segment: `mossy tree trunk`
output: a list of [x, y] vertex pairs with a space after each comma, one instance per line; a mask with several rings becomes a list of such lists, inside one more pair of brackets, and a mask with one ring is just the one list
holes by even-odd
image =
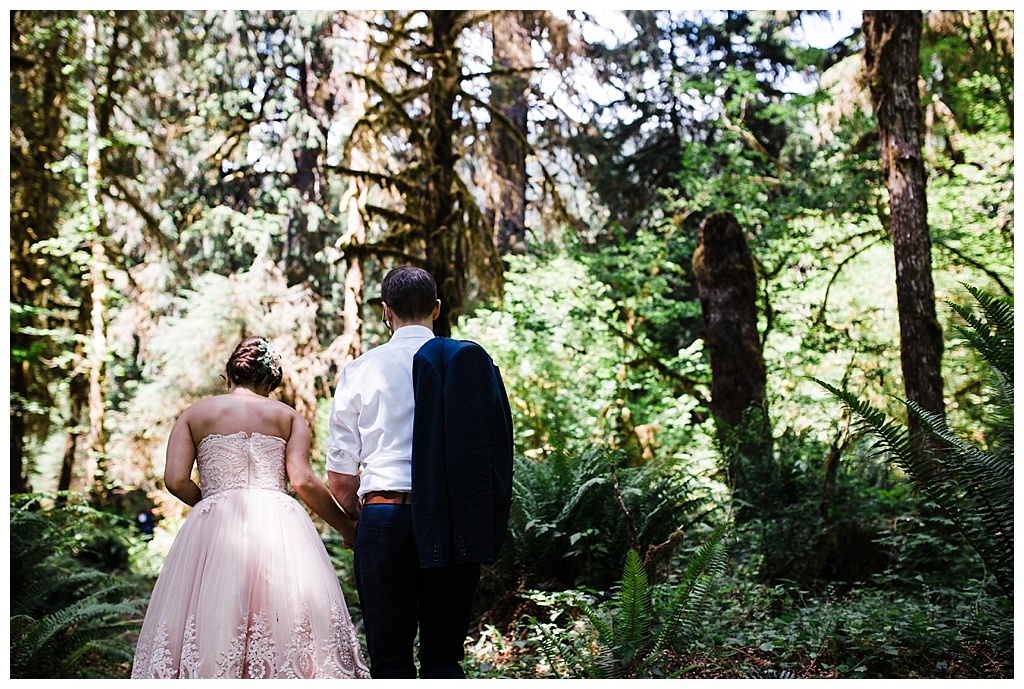
[[94, 504], [100, 508], [106, 503], [110, 487], [107, 478], [107, 436], [105, 426], [106, 399], [107, 321], [106, 307], [109, 290], [107, 273], [109, 261], [105, 244], [108, 238], [107, 219], [100, 196], [100, 186], [102, 182], [101, 140], [110, 136], [109, 109], [101, 106], [101, 96], [94, 79], [96, 68], [96, 29], [94, 17], [86, 12], [82, 22], [85, 44], [85, 77], [83, 85], [86, 98], [88, 150], [87, 155], [87, 192], [90, 252], [91, 260], [88, 273], [90, 345], [87, 350], [87, 365], [89, 373], [89, 388], [88, 397], [90, 469], [93, 473], [91, 480]]
[[492, 21], [493, 47], [493, 70], [497, 73], [491, 80], [492, 104], [505, 118], [504, 122], [492, 122], [490, 126], [492, 179], [487, 209], [488, 218], [494, 229], [495, 243], [501, 255], [525, 251], [526, 169], [528, 95], [530, 86], [529, 71], [533, 67], [531, 33], [529, 22], [533, 20], [531, 11], [523, 10], [500, 11]]
[[424, 268], [435, 278], [441, 302], [440, 314], [434, 325], [435, 334], [448, 337], [465, 300], [467, 278], [465, 268], [468, 263], [468, 250], [465, 233], [458, 231], [462, 223], [455, 187], [457, 183], [455, 168], [457, 157], [454, 139], [456, 128], [452, 115], [455, 102], [461, 91], [461, 66], [456, 42], [461, 29], [461, 11], [430, 11], [431, 43], [428, 47], [432, 72], [427, 86], [430, 108], [425, 138], [430, 168], [427, 175], [422, 208], [426, 237]]
[[747, 508], [759, 505], [774, 472], [770, 423], [765, 405], [766, 370], [757, 325], [757, 286], [754, 262], [739, 223], [732, 214], [723, 212], [709, 215], [701, 225], [693, 260], [694, 273], [697, 280], [705, 327], [705, 344], [709, 355], [712, 373], [711, 407], [736, 503], [736, 514], [738, 521], [753, 517], [760, 510]]

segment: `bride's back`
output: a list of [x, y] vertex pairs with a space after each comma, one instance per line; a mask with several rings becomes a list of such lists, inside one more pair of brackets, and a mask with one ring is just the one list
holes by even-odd
[[250, 435], [256, 433], [266, 436], [275, 436], [285, 441], [290, 438], [293, 421], [297, 414], [295, 410], [281, 402], [255, 394], [241, 394], [237, 392], [210, 397], [197, 402], [189, 410], [189, 425], [193, 441], [197, 447], [207, 437], [212, 435], [229, 436], [239, 433]]

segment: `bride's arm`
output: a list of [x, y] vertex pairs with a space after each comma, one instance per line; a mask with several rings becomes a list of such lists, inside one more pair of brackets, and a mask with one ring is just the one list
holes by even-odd
[[196, 449], [186, 417], [183, 413], [173, 427], [168, 440], [164, 478], [166, 486], [170, 492], [188, 505], [193, 506], [203, 498], [199, 487], [192, 479], [192, 470], [196, 460]]
[[291, 431], [286, 450], [286, 468], [289, 480], [302, 500], [319, 516], [342, 535], [346, 546], [351, 547], [355, 536], [356, 522], [348, 518], [339, 506], [324, 483], [313, 472], [309, 462], [310, 442], [310, 433], [305, 421], [296, 413], [293, 417]]

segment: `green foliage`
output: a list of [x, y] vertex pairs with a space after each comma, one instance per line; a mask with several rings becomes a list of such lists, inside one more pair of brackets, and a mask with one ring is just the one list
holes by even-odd
[[652, 462], [640, 467], [617, 466], [623, 455], [595, 447], [578, 455], [562, 448], [538, 459], [518, 457], [515, 464], [512, 508], [506, 545], [495, 569], [509, 581], [527, 579], [534, 586], [572, 587], [578, 585], [607, 589], [617, 576], [611, 563], [621, 562], [631, 547], [648, 548], [666, 542], [674, 532], [689, 528], [712, 508], [708, 497], [692, 480], [664, 462]]
[[[128, 522], [88, 507], [83, 497], [69, 492], [53, 495], [15, 494], [10, 499], [11, 572], [11, 678], [74, 678], [126, 676], [134, 654], [133, 636], [140, 622], [139, 611], [146, 601], [138, 584], [103, 567], [111, 540], [126, 545]], [[43, 501], [59, 500], [57, 507], [43, 508]]]
[[[1005, 610], [948, 518], [859, 436], [848, 439], [844, 417], [823, 403], [812, 379], [837, 380], [878, 409], [901, 384], [892, 254], [887, 238], [875, 126], [857, 80], [857, 35], [827, 50], [802, 48], [791, 32], [809, 15], [798, 11], [624, 11], [626, 30], [606, 31], [607, 45], [593, 38], [607, 15], [576, 12], [563, 24], [533, 17], [526, 42], [578, 45], [587, 57], [536, 63], [524, 143], [562, 145], [530, 158], [526, 252], [494, 260], [487, 204], [501, 70], [489, 45], [490, 15], [384, 11], [17, 11], [11, 14], [11, 452], [32, 484], [52, 485], [61, 461], [70, 406], [88, 377], [72, 350], [92, 341], [83, 281], [97, 227], [87, 215], [85, 69], [93, 69], [102, 145], [99, 192], [111, 292], [104, 308], [107, 456], [113, 479], [149, 490], [170, 419], [193, 398], [219, 390], [222, 361], [241, 333], [268, 332], [287, 353], [293, 373], [280, 392], [312, 421], [314, 399], [329, 407], [330, 362], [323, 350], [342, 330], [346, 262], [360, 260], [366, 283], [352, 295], [370, 305], [383, 262], [423, 259], [427, 228], [451, 231], [442, 266], [468, 265], [464, 296], [477, 312], [457, 324], [463, 335], [484, 343], [502, 369], [513, 406], [517, 451], [517, 498], [502, 582], [557, 589], [543, 594], [579, 612], [560, 587], [611, 587], [635, 539], [641, 554], [695, 523], [724, 496], [706, 403], [710, 378], [690, 264], [699, 215], [716, 207], [738, 214], [757, 258], [775, 461], [738, 467], [765, 481], [747, 502], [763, 514], [737, 530], [733, 608], [706, 621], [720, 626], [704, 675], [769, 676], [773, 669], [811, 676], [945, 676], [994, 647], [995, 666], [1012, 646]], [[929, 214], [937, 295], [945, 299], [962, 280], [1013, 295], [1012, 11], [928, 11], [922, 45]], [[978, 519], [1004, 552], [1012, 537], [1012, 500], [1000, 475], [1012, 470], [1012, 364], [998, 363], [991, 394], [977, 380], [989, 333], [958, 311], [971, 346], [947, 346], [949, 416], [932, 420], [932, 434], [963, 471], [954, 481], [960, 520]], [[538, 674], [516, 655], [522, 642], [492, 628], [477, 644], [491, 653], [489, 674]], [[536, 164], [580, 162], [556, 181], [572, 191], [580, 217], [570, 226], [543, 195], [553, 182]], [[127, 559], [120, 539], [105, 538], [69, 556], [78, 566], [118, 572]], [[38, 599], [13, 587], [36, 556], [36, 540], [21, 537], [12, 546], [12, 603]], [[853, 581], [841, 565], [866, 547], [889, 562]], [[46, 602], [75, 616], [80, 589], [47, 592]], [[154, 577], [160, 563], [156, 546], [129, 561], [139, 574]], [[88, 15], [97, 27], [96, 55], [86, 64], [82, 26]], [[571, 631], [596, 648], [595, 622], [583, 613]], [[480, 306], [500, 283], [505, 262], [505, 300], [492, 311]], [[347, 551], [334, 558], [352, 601]], [[23, 646], [47, 649], [51, 638], [42, 626]], [[831, 479], [822, 466], [834, 448], [843, 458]], [[102, 587], [74, 570], [61, 583]], [[664, 609], [665, 588], [652, 584], [652, 607]], [[379, 335], [367, 318], [362, 330], [367, 347]], [[821, 579], [845, 582], [826, 597]], [[660, 565], [648, 582], [674, 579]], [[594, 76], [608, 89], [578, 90]], [[572, 118], [557, 113], [558, 102], [572, 104]], [[999, 674], [977, 661], [976, 677]], [[366, 228], [365, 246], [351, 233]]]
[[958, 292], [962, 282], [989, 285], [990, 289], [1007, 296], [1012, 296], [1014, 253], [1014, 229], [1013, 214], [1010, 208], [1014, 201], [1014, 148], [1012, 136], [1007, 133], [982, 133], [958, 136], [953, 160], [942, 159], [935, 161], [936, 169], [928, 181], [928, 223], [933, 239], [937, 284], [940, 296]]
[[800, 678], [894, 678], [1013, 677], [1013, 605], [1000, 596], [991, 579], [960, 578], [955, 586], [927, 585], [921, 576], [910, 576], [903, 580], [879, 577], [866, 586], [846, 590], [830, 587], [818, 593], [788, 581], [765, 586], [738, 569], [723, 578], [716, 601], [716, 614], [708, 619], [694, 651], [711, 656], [715, 667], [726, 669], [721, 676], [752, 677], [789, 672]]
[[[511, 401], [517, 451], [534, 460], [566, 446], [583, 447], [599, 442], [624, 450], [629, 466], [644, 463], [652, 455], [701, 481], [715, 461], [710, 422], [701, 417], [699, 395], [706, 396], [707, 365], [699, 340], [689, 342], [686, 348], [674, 349], [686, 338], [667, 324], [686, 315], [691, 303], [676, 300], [679, 283], [679, 266], [672, 266], [677, 250], [656, 251], [654, 237], [648, 235], [645, 245], [634, 252], [609, 250], [600, 256], [583, 258], [567, 255], [509, 257], [504, 304], [500, 311], [478, 308], [472, 318], [462, 319], [457, 335], [484, 343], [500, 368]], [[654, 287], [640, 296], [621, 295], [604, 283], [620, 266], [634, 266], [611, 287], [652, 282]], [[638, 266], [654, 255], [660, 263], [646, 274]], [[660, 299], [646, 300], [665, 286]], [[641, 431], [649, 434], [641, 443]]]
[[669, 588], [663, 604], [655, 606], [647, 574], [639, 554], [633, 549], [627, 553], [616, 598], [595, 607], [579, 598], [574, 604], [583, 614], [589, 626], [572, 625], [567, 629], [529, 617], [526, 621], [553, 675], [564, 678], [645, 678], [683, 675], [689, 668], [670, 668], [673, 659], [693, 644], [704, 621], [712, 593], [712, 586], [725, 570], [725, 525], [716, 529], [689, 560], [682, 575], [681, 582]]
[[1013, 12], [1006, 10], [971, 10], [941, 11], [931, 10], [925, 23], [922, 39], [922, 75], [929, 90], [939, 98], [957, 127], [966, 132], [973, 133], [983, 130], [1008, 132], [1012, 127], [1014, 79], [1013, 32]]
[[158, 318], [144, 305], [125, 305], [120, 322], [111, 329], [111, 342], [119, 348], [130, 348], [135, 330], [143, 321], [150, 340], [143, 352], [126, 353], [126, 360], [136, 362], [141, 370], [133, 381], [131, 395], [109, 414], [113, 430], [107, 450], [114, 456], [131, 458], [141, 466], [145, 457], [151, 466], [159, 467], [164, 444], [173, 421], [184, 408], [207, 395], [224, 392], [223, 368], [234, 347], [245, 337], [258, 334], [269, 337], [283, 357], [284, 378], [273, 396], [298, 409], [312, 429], [316, 424], [316, 406], [329, 365], [316, 334], [317, 306], [305, 293], [292, 290], [277, 265], [257, 255], [249, 269], [224, 276], [211, 271], [195, 278], [191, 289], [182, 289], [166, 298]]
[[[1013, 464], [1012, 436], [1013, 382], [1013, 308], [1011, 300], [992, 296], [972, 286], [965, 286], [981, 307], [982, 314], [975, 314], [963, 306], [953, 305], [954, 310], [964, 318], [966, 325], [956, 326], [961, 333], [984, 357], [994, 374], [992, 403], [1000, 410], [997, 418], [1002, 420], [995, 440], [988, 449], [966, 440], [949, 428], [944, 416], [926, 411], [912, 401], [904, 401], [910, 411], [922, 419], [931, 445], [925, 445], [922, 438], [911, 437], [903, 424], [849, 392], [823, 382], [817, 381], [858, 416], [864, 429], [878, 437], [883, 448], [948, 515], [964, 535], [1009, 598], [1013, 596]], [[937, 443], [937, 456], [928, 450]]]
[[482, 342], [501, 369], [512, 407], [516, 449], [531, 456], [553, 445], [556, 436], [576, 442], [589, 442], [601, 426], [603, 410], [615, 400], [617, 383], [614, 375], [623, 362], [616, 341], [605, 324], [613, 318], [614, 303], [588, 276], [585, 266], [567, 256], [510, 257], [502, 310], [489, 311], [479, 307], [472, 318], [463, 319], [458, 330], [459, 336]]
[[658, 394], [665, 388], [678, 394], [691, 393], [706, 376], [705, 371], [688, 356], [688, 350], [703, 332], [703, 320], [695, 281], [692, 276], [691, 262], [695, 246], [695, 235], [667, 220], [652, 229], [642, 228], [633, 231], [631, 236], [622, 228], [614, 228], [614, 241], [582, 253], [580, 259], [587, 268], [590, 277], [606, 289], [605, 295], [614, 295], [614, 309], [607, 325], [622, 340], [633, 357], [630, 379], [639, 383], [629, 388], [630, 401], [640, 406], [656, 405]]

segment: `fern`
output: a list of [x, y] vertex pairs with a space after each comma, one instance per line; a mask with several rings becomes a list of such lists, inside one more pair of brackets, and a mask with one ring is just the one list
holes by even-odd
[[981, 308], [983, 315], [979, 316], [965, 306], [951, 301], [945, 302], [968, 324], [953, 326], [983, 357], [993, 369], [1003, 375], [1007, 376], [1011, 385], [1013, 381], [1013, 351], [1014, 309], [1011, 299], [997, 297], [966, 283], [961, 283], [975, 299]]
[[[130, 637], [138, 628], [141, 608], [147, 600], [141, 595], [141, 585], [95, 567], [93, 553], [102, 553], [106, 545], [125, 537], [124, 521], [88, 507], [81, 496], [65, 492], [58, 496], [39, 494], [12, 495], [10, 501], [11, 569], [10, 666], [12, 678], [65, 678], [110, 677], [130, 666], [134, 648]], [[44, 503], [62, 497], [63, 505], [46, 509]]]
[[[662, 662], [668, 649], [684, 650], [692, 644], [711, 600], [712, 584], [724, 572], [725, 554], [724, 540], [728, 529], [723, 524], [691, 557], [684, 570], [682, 583], [674, 588], [665, 609], [655, 610], [646, 571], [636, 550], [628, 551], [616, 598], [597, 607], [579, 601], [575, 604], [590, 625], [580, 634], [574, 630], [558, 629], [533, 617], [526, 618], [528, 625], [538, 631], [539, 650], [556, 675], [578, 678], [642, 678], [665, 675]], [[677, 671], [677, 675], [686, 672], [684, 668]]]
[[618, 623], [614, 641], [618, 657], [625, 666], [632, 664], [637, 654], [647, 647], [651, 634], [651, 627], [653, 619], [651, 597], [647, 576], [638, 553], [634, 550], [629, 550], [623, 572], [618, 613]]
[[10, 653], [12, 678], [71, 678], [80, 676], [84, 669], [78, 664], [91, 652], [97, 652], [105, 656], [109, 654], [123, 661], [130, 653], [131, 646], [124, 642], [112, 643], [113, 638], [124, 639], [128, 633], [137, 630], [136, 617], [143, 602], [138, 600], [109, 603], [101, 602], [104, 591], [90, 596], [37, 620], [25, 615], [11, 617], [11, 646]]
[[692, 480], [666, 464], [653, 461], [641, 467], [614, 467], [618, 455], [604, 448], [591, 448], [578, 453], [561, 448], [539, 459], [517, 458], [513, 480], [514, 498], [509, 519], [508, 538], [496, 570], [507, 580], [518, 582], [528, 577], [544, 586], [570, 588], [580, 584], [599, 589], [609, 589], [618, 579], [617, 563], [622, 563], [631, 543], [630, 528], [616, 495], [613, 474], [618, 477], [620, 493], [626, 508], [633, 519], [641, 549], [664, 542], [671, 533], [699, 517], [712, 505], [704, 490], [695, 488]]
[[671, 644], [684, 648], [693, 643], [700, 624], [708, 607], [712, 584], [724, 573], [726, 561], [726, 550], [724, 541], [728, 532], [727, 525], [722, 523], [690, 559], [684, 571], [683, 581], [675, 590], [667, 623], [662, 627], [652, 650], [652, 656], [660, 652]]
[[923, 409], [913, 401], [899, 400], [920, 419], [927, 435], [937, 443], [940, 455], [935, 460], [922, 451], [921, 439], [911, 437], [905, 426], [851, 393], [819, 380], [815, 381], [838, 399], [859, 418], [859, 426], [878, 438], [883, 449], [890, 454], [894, 462], [909, 473], [915, 482], [948, 516], [978, 555], [1009, 600], [1013, 599], [1013, 488], [1013, 304], [1009, 299], [995, 297], [969, 285], [964, 285], [981, 307], [982, 315], [977, 315], [962, 305], [949, 304], [967, 324], [954, 326], [969, 344], [980, 353], [993, 371], [992, 402], [996, 408], [996, 441], [986, 450], [963, 439], [949, 427], [944, 416]]

